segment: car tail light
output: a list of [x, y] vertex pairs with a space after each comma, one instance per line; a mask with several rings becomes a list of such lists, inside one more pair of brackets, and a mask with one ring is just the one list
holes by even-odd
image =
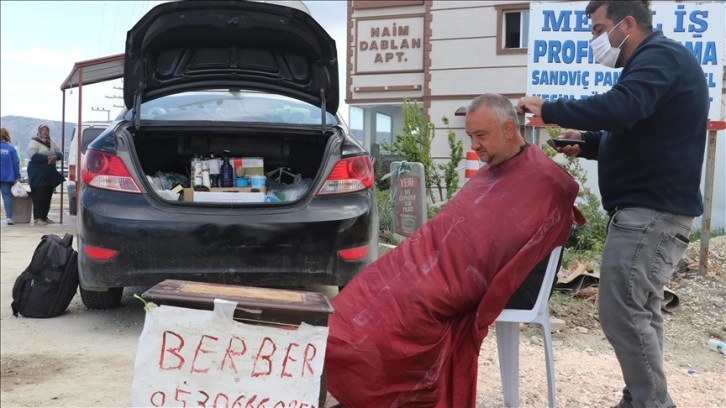
[[141, 191], [120, 157], [112, 154], [96, 150], [88, 149], [84, 158], [82, 166], [82, 175], [83, 183], [89, 186], [102, 189], [133, 193], [141, 193]]
[[323, 185], [320, 189], [317, 194], [322, 195], [338, 194], [349, 193], [367, 189], [373, 185], [374, 179], [374, 170], [369, 156], [357, 156], [339, 160], [331, 171]]
[[106, 248], [98, 247], [86, 244], [85, 243], [83, 247], [85, 255], [89, 258], [93, 260], [100, 261], [107, 261], [112, 259], [117, 255], [118, 251]]
[[365, 245], [359, 247], [351, 248], [338, 251], [338, 255], [342, 260], [347, 261], [358, 261], [364, 259], [367, 255], [369, 251], [369, 245]]
[[69, 177], [69, 181], [74, 182], [76, 181], [76, 166], [74, 165], [69, 165], [68, 167]]

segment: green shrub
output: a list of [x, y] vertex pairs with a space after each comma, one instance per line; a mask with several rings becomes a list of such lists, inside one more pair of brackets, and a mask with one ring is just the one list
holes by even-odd
[[[431, 154], [431, 145], [434, 135], [434, 125], [426, 120], [422, 108], [417, 102], [404, 99], [403, 106], [404, 119], [403, 134], [395, 135], [392, 144], [381, 142], [381, 148], [391, 153], [383, 157], [377, 151], [372, 152], [376, 159], [375, 178], [376, 176], [377, 197], [381, 231], [388, 232], [392, 230], [391, 177], [384, 178], [390, 171], [390, 163], [394, 161], [401, 161], [421, 163], [424, 167], [427, 214], [428, 219], [434, 216], [441, 208], [457, 191], [459, 184], [458, 167], [463, 157], [463, 143], [456, 138], [456, 132], [449, 129], [447, 134], [450, 151], [450, 160], [445, 163], [434, 163]], [[442, 123], [448, 127], [449, 123], [448, 118], [442, 116]]]
[[391, 198], [391, 193], [389, 189], [377, 189], [376, 193], [377, 195], [377, 206], [379, 217], [379, 229], [382, 231], [392, 231], [392, 211], [393, 213]]
[[[581, 165], [579, 159], [565, 157], [565, 163], [562, 167], [577, 181], [580, 187], [575, 205], [581, 211], [587, 222], [582, 226], [574, 225], [565, 245], [566, 250], [563, 259], [563, 266], [567, 267], [572, 261], [581, 260], [600, 260], [605, 241], [607, 230], [606, 230], [609, 218], [602, 208], [599, 198], [585, 184], [587, 180], [586, 172]], [[550, 157], [554, 157], [558, 153], [548, 145], [544, 144], [541, 149]], [[563, 130], [559, 128], [547, 128], [548, 133], [551, 138], [556, 138]]]
[[392, 145], [382, 141], [380, 147], [391, 153], [392, 157], [400, 157], [402, 161], [422, 163], [424, 169], [426, 193], [430, 198], [432, 181], [437, 177], [434, 168], [431, 156], [431, 142], [433, 138], [434, 127], [432, 123], [426, 121], [423, 111], [423, 107], [416, 102], [408, 99], [404, 99], [403, 104], [403, 113], [404, 117], [403, 134], [395, 135]]
[[[689, 240], [692, 242], [700, 240], [702, 234], [702, 230], [699, 228], [695, 229], [693, 229], [689, 235]], [[726, 235], [726, 228], [717, 228], [719, 229], [711, 230], [709, 236], [711, 238], [712, 238]]]

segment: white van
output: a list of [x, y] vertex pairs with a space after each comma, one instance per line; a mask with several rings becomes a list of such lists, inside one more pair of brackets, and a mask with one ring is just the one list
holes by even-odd
[[72, 216], [77, 214], [77, 200], [76, 181], [81, 181], [80, 174], [81, 169], [80, 164], [83, 163], [83, 159], [88, 145], [108, 127], [111, 122], [83, 122], [82, 127], [81, 159], [78, 161], [78, 147], [77, 128], [74, 128], [70, 144], [68, 163], [68, 189], [67, 187], [68, 194], [69, 212]]

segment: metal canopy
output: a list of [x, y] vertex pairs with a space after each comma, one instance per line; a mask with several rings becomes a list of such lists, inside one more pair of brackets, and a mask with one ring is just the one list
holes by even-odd
[[110, 56], [83, 61], [76, 62], [67, 78], [62, 83], [60, 89], [64, 90], [77, 87], [80, 85], [88, 85], [115, 79], [122, 78], [124, 73], [124, 53]]
[[[125, 54], [119, 54], [110, 56], [83, 61], [76, 62], [67, 78], [61, 84], [60, 89], [63, 95], [61, 142], [62, 150], [65, 151], [65, 126], [66, 90], [72, 88], [78, 88], [78, 116], [76, 124], [77, 129], [82, 129], [82, 91], [84, 85], [89, 85], [105, 81], [122, 78], [124, 73], [124, 64]], [[60, 202], [60, 222], [63, 223], [63, 217], [64, 189], [61, 189]], [[77, 146], [77, 157], [81, 158], [81, 145], [80, 141]], [[77, 193], [79, 190], [79, 178], [75, 179]], [[61, 164], [65, 165], [65, 159], [63, 159]]]

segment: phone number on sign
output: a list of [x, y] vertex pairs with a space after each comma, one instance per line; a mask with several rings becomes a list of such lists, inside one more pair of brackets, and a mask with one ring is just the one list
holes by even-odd
[[173, 397], [162, 391], [157, 391], [151, 394], [149, 401], [152, 407], [177, 407], [190, 408], [194, 407], [209, 408], [316, 408], [316, 405], [294, 400], [289, 402], [281, 401], [272, 402], [270, 398], [263, 398], [257, 395], [246, 396], [242, 395], [235, 397], [222, 392], [215, 394], [209, 394], [203, 391], [196, 391], [197, 396], [196, 399], [192, 396], [193, 392], [176, 387]]

